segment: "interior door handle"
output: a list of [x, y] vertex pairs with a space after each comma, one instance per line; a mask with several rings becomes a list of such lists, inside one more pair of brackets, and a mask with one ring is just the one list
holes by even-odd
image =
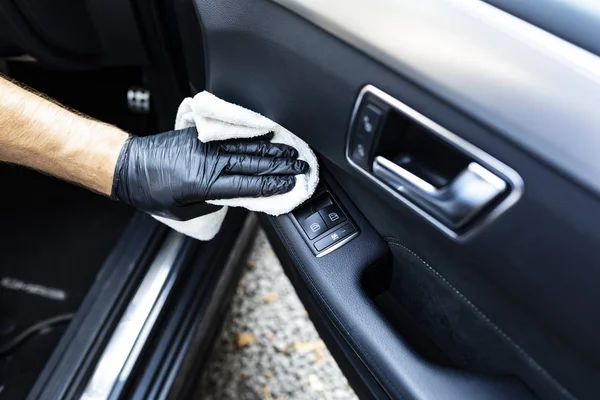
[[397, 191], [409, 200], [414, 203], [451, 228], [458, 229], [462, 227], [470, 220], [506, 191], [507, 183], [503, 180], [476, 162], [472, 162], [451, 181], [443, 187], [437, 187], [415, 175], [399, 165], [381, 156], [376, 156], [372, 166], [373, 174], [384, 183]]

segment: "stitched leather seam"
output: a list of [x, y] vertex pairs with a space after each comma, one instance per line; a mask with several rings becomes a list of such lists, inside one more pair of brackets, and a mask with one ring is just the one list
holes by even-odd
[[436, 270], [414, 252], [400, 243], [399, 243], [397, 239], [392, 237], [385, 237], [384, 239], [390, 244], [395, 245], [402, 248], [408, 252], [421, 262], [455, 293], [489, 326], [496, 332], [525, 359], [526, 362], [548, 379], [553, 386], [570, 399], [575, 400], [576, 398], [565, 388], [545, 369], [534, 359], [519, 345], [501, 329], [485, 314], [467, 298], [444, 277]]
[[[311, 276], [307, 271], [306, 268], [296, 252], [288, 237], [275, 218], [270, 218], [278, 232], [285, 241], [287, 247], [291, 252], [295, 262], [300, 266], [302, 274], [309, 284], [312, 290], [318, 297], [321, 303], [334, 318], [337, 326], [342, 329], [342, 330], [354, 345], [361, 351], [363, 356], [367, 359], [369, 363], [376, 371], [386, 384], [392, 388], [396, 397], [400, 399], [405, 398], [398, 390], [394, 383], [387, 378], [384, 373], [359, 342], [354, 338], [352, 334], [341, 320], [335, 311], [329, 305], [324, 296], [317, 287]], [[357, 354], [360, 358], [362, 357]]]

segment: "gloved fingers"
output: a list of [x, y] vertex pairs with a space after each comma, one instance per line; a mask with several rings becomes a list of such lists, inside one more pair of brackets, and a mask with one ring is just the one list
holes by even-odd
[[292, 190], [296, 184], [296, 180], [294, 176], [256, 176], [234, 175], [223, 175], [214, 182], [206, 196], [207, 200], [228, 199], [243, 197], [252, 197], [250, 198], [265, 197], [286, 193]]
[[306, 173], [309, 169], [309, 165], [304, 161], [285, 158], [279, 158], [239, 155], [230, 155], [227, 164], [223, 171], [225, 174], [236, 175], [294, 175]]
[[288, 145], [276, 143], [271, 143], [267, 141], [245, 141], [223, 141], [220, 146], [220, 151], [230, 154], [242, 154], [259, 156], [264, 157], [276, 157], [297, 159], [298, 155], [298, 151], [294, 148]]

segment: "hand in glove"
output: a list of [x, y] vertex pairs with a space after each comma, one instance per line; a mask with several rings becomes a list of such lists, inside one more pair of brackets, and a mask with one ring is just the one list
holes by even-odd
[[219, 141], [204, 143], [198, 140], [195, 127], [146, 137], [131, 137], [125, 144], [117, 161], [111, 197], [149, 213], [177, 220], [188, 220], [207, 213], [206, 200], [225, 199], [243, 197], [263, 197], [286, 193], [292, 190], [296, 181], [295, 175], [308, 172], [308, 163], [297, 159], [298, 152], [288, 145], [271, 143], [272, 134], [253, 139]]

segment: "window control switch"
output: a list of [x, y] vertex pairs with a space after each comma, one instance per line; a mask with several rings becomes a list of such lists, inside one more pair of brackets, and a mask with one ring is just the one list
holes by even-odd
[[337, 205], [330, 205], [318, 211], [325, 222], [328, 228], [332, 228], [346, 221], [346, 218], [344, 214]]
[[306, 234], [310, 238], [308, 239], [313, 239], [319, 235], [323, 233], [328, 229], [324, 221], [319, 213], [315, 213], [310, 216], [302, 221], [300, 225]]
[[290, 216], [291, 220], [298, 230], [298, 233], [303, 232], [302, 237], [303, 241], [309, 247], [311, 252], [317, 257], [321, 257], [337, 249], [359, 233], [359, 227], [353, 222], [351, 217], [330, 191], [322, 186], [317, 191], [313, 198], [294, 210]]

